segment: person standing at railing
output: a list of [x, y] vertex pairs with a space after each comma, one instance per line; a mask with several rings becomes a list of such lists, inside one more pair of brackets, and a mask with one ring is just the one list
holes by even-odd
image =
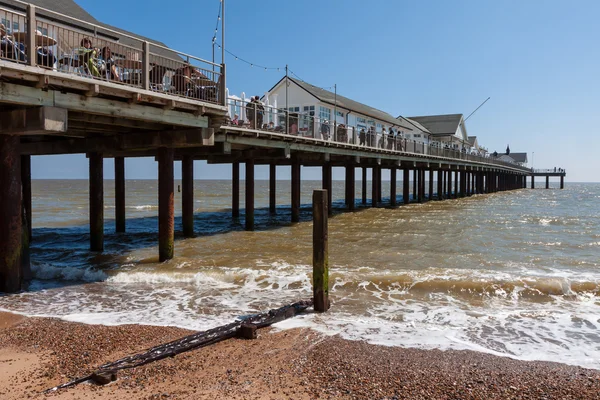
[[256, 129], [256, 122], [257, 106], [255, 102], [254, 97], [251, 97], [251, 101], [246, 104], [246, 114], [248, 119], [250, 123], [250, 128], [252, 129]]
[[323, 140], [328, 141], [330, 136], [330, 131], [329, 122], [326, 120], [324, 120], [321, 125], [321, 135]]
[[99, 69], [107, 80], [117, 81], [120, 82], [121, 80], [116, 68], [115, 63], [112, 57], [112, 53], [110, 47], [106, 46], [107, 47], [102, 48], [101, 53], [98, 64]]
[[263, 127], [264, 113], [265, 109], [262, 103], [259, 98], [259, 96], [255, 96], [255, 100], [257, 112], [257, 129], [263, 129]]
[[364, 129], [365, 128], [361, 128], [361, 130], [359, 134], [360, 145], [363, 146], [366, 144], [366, 133]]

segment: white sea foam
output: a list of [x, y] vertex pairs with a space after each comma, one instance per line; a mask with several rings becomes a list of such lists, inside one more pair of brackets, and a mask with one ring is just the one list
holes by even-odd
[[82, 268], [66, 266], [57, 267], [46, 264], [32, 264], [31, 269], [34, 278], [42, 280], [59, 280], [70, 281], [95, 282], [104, 280], [108, 277], [103, 271], [95, 270], [91, 268]]

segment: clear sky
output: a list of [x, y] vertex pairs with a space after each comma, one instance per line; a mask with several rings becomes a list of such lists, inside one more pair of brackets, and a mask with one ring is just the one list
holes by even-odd
[[[436, 1], [372, 0], [311, 0], [293, 1], [271, 0], [226, 0], [226, 49], [256, 64], [277, 67], [286, 65], [304, 80], [322, 87], [337, 84], [338, 93], [393, 114], [407, 116], [458, 113], [469, 114], [488, 96], [492, 98], [467, 123], [468, 134], [477, 136], [480, 144], [492, 151], [504, 151], [507, 145], [515, 152], [527, 152], [535, 168], [567, 168], [567, 181], [600, 182], [600, 137], [597, 130], [600, 125], [600, 23], [600, 1], [519, 0], [485, 1], [474, 0]], [[163, 42], [175, 49], [207, 59], [212, 57], [211, 40], [216, 23], [219, 0], [182, 1], [144, 0], [75, 0], [98, 20]], [[284, 75], [283, 71], [264, 71], [226, 56], [228, 87], [231, 93], [262, 94]], [[87, 162], [84, 156], [34, 157], [33, 178], [87, 178]], [[153, 159], [127, 160], [126, 178], [156, 178], [156, 165]], [[196, 179], [230, 178], [230, 166], [217, 166], [196, 162]], [[112, 178], [113, 171], [111, 159], [105, 166], [105, 178]], [[313, 169], [302, 176], [317, 179], [321, 173]], [[257, 178], [266, 178], [266, 169], [257, 169]]]

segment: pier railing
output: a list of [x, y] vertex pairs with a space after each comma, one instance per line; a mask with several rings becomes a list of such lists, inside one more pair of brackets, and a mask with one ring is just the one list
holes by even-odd
[[406, 128], [398, 127], [392, 127], [392, 135], [388, 132], [377, 131], [375, 127], [359, 130], [355, 127], [329, 121], [307, 113], [295, 112], [266, 105], [259, 105], [243, 99], [228, 98], [228, 105], [234, 118], [229, 120], [227, 124], [234, 127], [278, 133], [295, 137], [311, 138], [318, 142], [338, 143], [379, 150], [448, 158], [466, 161], [472, 161], [511, 167], [526, 168], [517, 164], [499, 160], [488, 155], [478, 154], [467, 148], [456, 148], [444, 142], [435, 142], [426, 143], [405, 138], [401, 132]]
[[557, 174], [562, 173], [566, 174], [566, 170], [561, 168], [554, 168], [552, 169], [532, 169], [532, 173], [541, 174]]
[[88, 78], [92, 81], [107, 82], [184, 98], [223, 105], [225, 104], [225, 91], [224, 66], [144, 40], [126, 33], [73, 18], [53, 11], [15, 0], [9, 0], [15, 8], [0, 7], [0, 59], [23, 65], [48, 69], [70, 75]]

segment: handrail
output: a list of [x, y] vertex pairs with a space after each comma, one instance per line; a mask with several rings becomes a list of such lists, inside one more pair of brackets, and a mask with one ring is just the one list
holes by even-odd
[[[56, 16], [62, 17], [89, 26], [101, 29], [103, 31], [110, 32], [119, 36], [129, 38], [138, 41], [141, 43], [147, 41], [141, 38], [126, 33], [109, 28], [105, 26], [98, 25], [63, 14], [46, 8], [35, 6], [36, 10], [42, 10], [50, 13]], [[183, 56], [192, 58], [217, 67], [221, 66], [221, 64], [217, 64], [207, 60], [185, 53], [176, 50], [148, 40], [148, 42], [153, 46], [179, 54]], [[26, 12], [28, 6], [33, 5], [30, 3], [24, 2], [20, 0], [4, 0], [7, 1], [22, 4]], [[0, 9], [4, 9], [1, 6]], [[13, 10], [6, 10], [9, 11]]]

